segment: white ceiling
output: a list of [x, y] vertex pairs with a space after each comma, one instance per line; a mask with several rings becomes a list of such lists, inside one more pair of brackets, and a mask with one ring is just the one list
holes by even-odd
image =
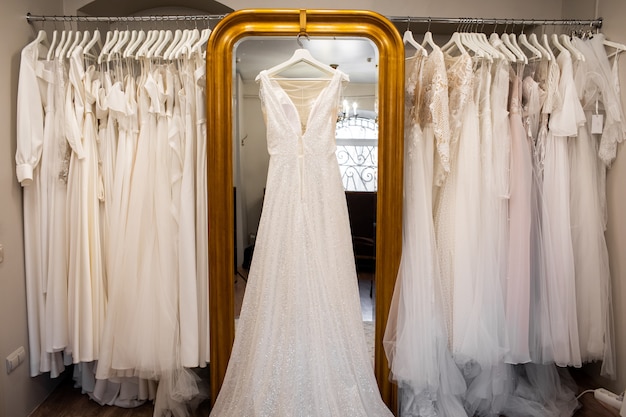
[[[337, 65], [339, 69], [349, 75], [351, 83], [376, 83], [378, 78], [378, 57], [376, 49], [372, 42], [363, 38], [342, 38], [328, 39], [316, 38], [309, 41], [304, 38], [300, 38], [304, 48], [308, 49], [314, 58], [329, 65]], [[238, 44], [234, 55], [236, 60], [236, 71], [240, 74], [244, 81], [253, 80], [261, 70], [270, 68], [288, 59], [299, 46], [295, 37], [251, 37], [245, 39]]]

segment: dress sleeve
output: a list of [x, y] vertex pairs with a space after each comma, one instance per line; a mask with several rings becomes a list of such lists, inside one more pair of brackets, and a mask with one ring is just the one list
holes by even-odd
[[40, 161], [43, 146], [44, 114], [43, 106], [36, 69], [37, 62], [36, 53], [37, 44], [29, 44], [22, 50], [18, 84], [17, 109], [17, 127], [16, 174], [18, 180], [23, 187], [31, 184], [33, 179], [33, 172]]

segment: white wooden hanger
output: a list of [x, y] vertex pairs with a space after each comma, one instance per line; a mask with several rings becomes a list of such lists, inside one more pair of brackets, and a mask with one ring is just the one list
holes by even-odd
[[54, 49], [56, 45], [58, 34], [57, 30], [54, 30], [53, 33], [52, 37], [52, 41], [49, 48], [47, 55], [47, 61], [50, 61], [54, 56], [55, 49], [54, 51]]
[[557, 34], [553, 33], [551, 37], [551, 41], [553, 46], [558, 50], [561, 52], [563, 52], [567, 51], [566, 49], [560, 42]]
[[565, 34], [561, 34], [560, 38], [561, 40], [562, 45], [568, 50], [577, 61], [585, 61], [585, 58], [583, 54], [573, 45], [569, 36]]
[[532, 53], [532, 57], [529, 58], [529, 60], [541, 60], [543, 56], [543, 55], [540, 50], [530, 43], [524, 33], [521, 33], [518, 38], [519, 42], [519, 47], [520, 45], [525, 48]]
[[163, 54], [163, 58], [167, 60], [171, 59], [171, 57], [172, 53], [180, 41], [183, 35], [183, 31], [179, 29], [177, 29], [174, 33], [174, 37], [172, 41], [164, 52]]
[[526, 64], [528, 63], [528, 60], [525, 54], [518, 48], [513, 44], [509, 36], [509, 34], [505, 33], [501, 34], [501, 39], [506, 47], [516, 56], [516, 61], [518, 62], [522, 62]]
[[166, 30], [165, 32], [165, 36], [161, 42], [157, 45], [153, 52], [152, 58], [153, 57], [159, 57], [159, 58], [163, 57], [162, 54], [163, 49], [165, 49], [169, 44], [173, 37], [173, 34], [171, 30]]
[[509, 62], [517, 62], [517, 58], [510, 49], [506, 47], [506, 46], [500, 38], [497, 33], [493, 32], [490, 36], [489, 41], [492, 46], [502, 53]]
[[486, 59], [490, 62], [493, 62], [493, 58], [489, 52], [485, 50], [481, 44], [478, 41], [475, 33], [471, 32], [464, 32], [460, 34], [463, 45], [473, 51], [477, 56], [481, 58]]
[[207, 43], [211, 33], [211, 29], [209, 28], [204, 28], [201, 33], [200, 38], [196, 43], [196, 44], [192, 46], [192, 53], [204, 54], [204, 47]]
[[108, 56], [111, 49], [116, 43], [118, 39], [119, 35], [119, 30], [115, 29], [113, 32], [109, 31], [107, 33], [104, 45], [101, 50], [97, 60], [98, 64], [102, 64], [103, 59]]
[[37, 35], [33, 42], [36, 43], [40, 44], [46, 42], [47, 42], [47, 33], [43, 30], [39, 30]]
[[418, 51], [422, 51], [426, 52], [425, 48], [424, 48], [415, 40], [413, 35], [411, 31], [407, 29], [404, 33], [403, 38], [403, 42], [405, 45], [408, 44], [414, 48]]
[[122, 31], [121, 31], [119, 36], [118, 41], [112, 48], [107, 58], [109, 62], [113, 57], [118, 55], [122, 55], [121, 51], [124, 46], [125, 45], [126, 45], [130, 38], [131, 34], [130, 30], [126, 29], [128, 30]]
[[132, 30], [131, 33], [130, 38], [124, 50], [120, 55], [124, 58], [128, 58], [128, 52], [132, 46], [132, 45], [136, 43], [137, 40], [139, 35], [137, 34], [140, 33], [136, 30]]
[[523, 56], [524, 63], [527, 64], [529, 60], [528, 56], [520, 47], [517, 41], [516, 35], [512, 33], [508, 35], [508, 37], [511, 43]]
[[492, 45], [484, 32], [476, 33], [475, 36], [477, 41], [486, 52], [494, 59], [504, 59], [508, 58], [499, 50]]
[[64, 44], [62, 46], [60, 43], [59, 47], [61, 48], [58, 52], [58, 58], [62, 59], [66, 57], [66, 54], [72, 42], [73, 36], [73, 31], [69, 30], [71, 31], [68, 31], [68, 35]]
[[[332, 76], [336, 70], [329, 66], [315, 59], [307, 49], [301, 48], [295, 50], [293, 55], [287, 60], [265, 71], [270, 78], [277, 75], [283, 71], [290, 68], [299, 63], [304, 63], [309, 65], [314, 68], [315, 68], [329, 76]], [[342, 77], [344, 81], [348, 81], [348, 76], [342, 73]], [[260, 73], [255, 79], [257, 82], [260, 78]]]
[[551, 58], [552, 61], [556, 60], [556, 58], [549, 43], [548, 36], [548, 35], [544, 33], [542, 36], [542, 43], [547, 52], [550, 54]]
[[57, 59], [61, 58], [61, 51], [66, 43], [67, 43], [68, 32], [64, 30], [61, 34], [61, 38], [58, 44], [54, 54], [55, 58]]
[[426, 49], [428, 45], [433, 50], [437, 50], [441, 48], [435, 43], [433, 39], [432, 33], [429, 29], [424, 35], [424, 37], [421, 45]]
[[181, 37], [177, 45], [175, 45], [170, 54], [170, 59], [177, 59], [181, 57], [182, 56], [182, 52], [181, 51], [183, 47], [186, 43], [188, 38], [192, 35], [192, 31], [189, 29], [184, 29]]
[[161, 29], [163, 30], [159, 30], [157, 39], [156, 40], [148, 50], [146, 53], [146, 58], [153, 58], [155, 55], [156, 50], [158, 49], [165, 40], [166, 38], [166, 32], [168, 31]]
[[610, 58], [621, 53], [622, 52], [626, 51], [626, 45], [612, 41], [608, 40], [605, 38], [603, 41], [604, 46], [607, 47], [615, 49], [612, 53], [608, 54], [608, 58]]
[[184, 43], [181, 47], [179, 51], [180, 56], [177, 56], [177, 58], [181, 58], [184, 53], [186, 57], [189, 58], [191, 57], [192, 47], [198, 40], [200, 37], [200, 33], [198, 29], [194, 28]]
[[91, 37], [91, 32], [87, 30], [86, 29], [83, 33], [83, 36], [81, 41], [78, 46], [79, 46], [84, 49], [88, 42], [90, 41]]
[[61, 53], [61, 49], [63, 49], [63, 45], [65, 45], [65, 41], [67, 38], [67, 31], [63, 30], [62, 32], [61, 30], [61, 39], [59, 39], [59, 43], [58, 43], [56, 48], [54, 51], [54, 57], [55, 59], [59, 59], [59, 54]]
[[158, 38], [159, 32], [158, 30], [150, 30], [147, 35], [146, 39], [145, 40], [139, 49], [136, 54], [136, 58], [141, 58], [146, 57], [147, 52], [148, 52], [152, 45], [156, 42]]
[[466, 54], [467, 52], [465, 48], [461, 39], [461, 34], [457, 31], [452, 34], [451, 37], [447, 43], [441, 47], [442, 52], [443, 51], [452, 51], [455, 46], [457, 50], [458, 50], [460, 54]]
[[124, 58], [135, 58], [135, 53], [140, 44], [145, 41], [146, 37], [146, 32], [143, 30], [141, 30], [136, 33], [135, 39], [130, 41], [124, 52]]
[[100, 31], [96, 29], [93, 34], [93, 36], [87, 45], [84, 47], [83, 52], [84, 55], [90, 55], [91, 50], [95, 45], [97, 43], [102, 46], [101, 42], [101, 38]]
[[80, 31], [76, 31], [75, 34], [74, 40], [71, 44], [71, 45], [67, 50], [67, 52], [63, 55], [68, 59], [70, 58], [73, 51], [82, 39], [82, 34]]
[[550, 53], [544, 46], [539, 43], [537, 36], [535, 33], [531, 33], [528, 38], [529, 41], [531, 45], [532, 45], [540, 51], [544, 60], [551, 61], [552, 57]]

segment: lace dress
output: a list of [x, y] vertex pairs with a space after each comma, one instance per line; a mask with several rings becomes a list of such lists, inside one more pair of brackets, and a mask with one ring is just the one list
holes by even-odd
[[448, 130], [448, 87], [442, 51], [435, 50], [428, 58], [419, 53], [406, 62], [407, 85], [405, 97], [405, 139], [403, 233], [403, 252], [384, 339], [384, 346], [389, 361], [392, 378], [399, 386], [400, 416], [433, 417], [437, 416], [466, 417], [460, 398], [465, 390], [465, 383], [448, 349], [448, 340], [441, 305], [441, 298], [432, 214], [432, 196], [433, 162], [435, 142], [440, 143], [438, 155], [444, 164], [449, 135]]
[[[455, 58], [446, 55], [445, 61], [448, 78], [448, 90], [450, 117], [450, 173], [445, 177], [445, 181], [434, 189], [434, 204], [433, 208], [435, 232], [442, 293], [442, 304], [446, 326], [448, 333], [449, 345], [452, 349], [454, 339], [453, 314], [454, 268], [453, 264], [455, 252], [454, 246], [455, 232], [454, 219], [456, 207], [456, 186], [458, 175], [458, 171], [456, 167], [459, 143], [462, 132], [464, 114], [468, 103], [472, 96], [472, 89], [473, 71], [471, 58], [467, 53]], [[435, 178], [441, 178], [441, 173], [445, 171], [441, 164], [435, 161]]]
[[[268, 146], [270, 157], [266, 191], [258, 235], [234, 345], [223, 385], [212, 411], [211, 416], [269, 416], [273, 417], [316, 416], [392, 416], [379, 394], [364, 336], [345, 196], [335, 154], [335, 126], [342, 85], [342, 73], [337, 71], [329, 82], [271, 79], [264, 70], [260, 75], [262, 103], [266, 119]], [[300, 99], [306, 91], [307, 97]]]

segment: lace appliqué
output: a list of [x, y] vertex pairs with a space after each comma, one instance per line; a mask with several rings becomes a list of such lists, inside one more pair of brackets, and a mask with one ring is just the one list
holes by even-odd
[[432, 124], [437, 150], [443, 170], [447, 173], [450, 171], [450, 136], [448, 90], [449, 88], [443, 53], [438, 50], [434, 50], [425, 62], [423, 73], [424, 85], [422, 93], [422, 101], [424, 105], [420, 107], [419, 120], [422, 127], [428, 124]]
[[457, 141], [454, 132], [459, 132], [462, 124], [462, 118], [465, 107], [473, 93], [473, 65], [471, 57], [466, 53], [458, 57], [452, 57], [446, 56], [445, 59], [447, 70], [449, 98], [450, 120], [450, 128], [453, 133], [451, 136], [452, 141]]

